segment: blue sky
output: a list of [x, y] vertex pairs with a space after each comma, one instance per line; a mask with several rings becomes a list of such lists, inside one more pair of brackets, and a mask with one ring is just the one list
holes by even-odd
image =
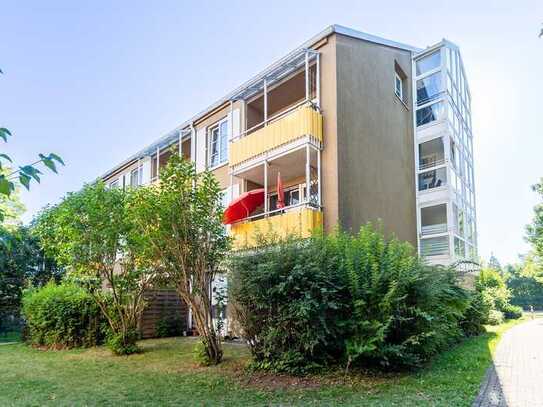
[[480, 254], [487, 257], [493, 252], [502, 262], [511, 262], [529, 248], [523, 239], [524, 225], [530, 221], [537, 198], [530, 188], [543, 174], [543, 112], [540, 100], [543, 93], [543, 39], [539, 40], [537, 34], [543, 22], [543, 2], [477, 1], [434, 2], [426, 1], [274, 1], [261, 6], [257, 2], [219, 1], [182, 2], [106, 1], [83, 2], [63, 1], [1, 1], [2, 23], [0, 27], [0, 67], [6, 73], [0, 79], [0, 124], [11, 129], [15, 136], [4, 149], [20, 163], [30, 162], [41, 152], [55, 151], [68, 163], [59, 175], [46, 174], [41, 185], [21, 195], [28, 210], [23, 220], [27, 221], [44, 205], [55, 202], [68, 191], [75, 190], [187, 119], [328, 25], [336, 23], [423, 48], [446, 37], [460, 46], [471, 88], [475, 147], [475, 167]]

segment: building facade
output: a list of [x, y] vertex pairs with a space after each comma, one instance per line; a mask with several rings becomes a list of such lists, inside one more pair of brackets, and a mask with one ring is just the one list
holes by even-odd
[[[446, 40], [424, 50], [336, 25], [329, 27], [235, 90], [103, 175], [102, 179], [112, 187], [134, 187], [159, 180], [160, 172], [171, 154], [179, 154], [193, 161], [198, 171], [211, 170], [223, 188], [225, 206], [246, 192], [264, 189], [264, 203], [245, 218], [228, 226], [236, 247], [255, 244], [255, 234], [272, 231], [280, 235], [294, 232], [307, 237], [313, 229], [322, 227], [327, 233], [337, 226], [356, 231], [365, 223], [380, 220], [385, 232], [412, 243], [432, 263], [447, 263], [476, 256], [476, 220], [473, 183], [473, 152], [469, 90], [458, 48]], [[283, 206], [278, 204], [277, 187], [279, 178], [284, 188]]]

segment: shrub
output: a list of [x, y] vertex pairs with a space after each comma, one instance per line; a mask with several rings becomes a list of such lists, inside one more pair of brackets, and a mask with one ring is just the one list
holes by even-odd
[[155, 327], [156, 336], [160, 338], [167, 337], [180, 336], [183, 331], [183, 320], [179, 317], [164, 317], [158, 320]]
[[477, 291], [471, 293], [469, 305], [464, 313], [462, 320], [460, 321], [460, 325], [463, 331], [466, 336], [475, 336], [485, 332], [484, 326], [487, 322], [490, 309], [487, 303], [485, 302], [481, 293]]
[[515, 305], [507, 304], [503, 309], [504, 317], [507, 319], [517, 319], [521, 317], [522, 317], [523, 311], [521, 307]]
[[493, 325], [498, 325], [504, 322], [504, 314], [500, 311], [492, 309], [489, 313], [488, 318], [488, 324]]
[[244, 255], [234, 257], [231, 267], [233, 274], [229, 281], [229, 298], [233, 298], [233, 311], [249, 342], [255, 365], [261, 368], [301, 374], [342, 356], [344, 345], [338, 338], [343, 337], [347, 327], [343, 320], [352, 312], [348, 303], [347, 279], [337, 272], [337, 252], [331, 240], [314, 238], [308, 244], [295, 239], [289, 239], [272, 248], [265, 248], [264, 242], [255, 250]]
[[459, 323], [469, 303], [468, 294], [456, 284], [454, 272], [444, 268], [429, 267], [421, 262], [410, 246], [395, 239], [386, 240], [381, 233], [370, 226], [365, 226], [356, 237], [341, 232], [328, 236], [315, 236], [308, 240], [289, 239], [267, 248], [261, 247], [234, 257], [231, 264], [230, 293], [236, 318], [239, 322], [250, 345], [255, 365], [262, 368], [301, 374], [339, 361], [356, 366], [376, 365], [381, 367], [398, 368], [418, 366], [440, 350], [461, 338], [463, 333]]
[[128, 330], [124, 337], [122, 333], [114, 333], [110, 331], [108, 335], [107, 341], [107, 345], [114, 355], [128, 355], [141, 352], [141, 349], [137, 346], [136, 342], [140, 337], [140, 333], [136, 330]]
[[35, 345], [59, 348], [80, 347], [87, 347], [94, 346], [102, 342], [104, 338], [103, 320], [99, 309], [94, 300], [85, 290], [73, 284], [65, 282], [59, 285], [51, 282], [41, 288], [30, 288], [24, 291], [22, 301], [22, 309], [28, 327], [27, 340]]

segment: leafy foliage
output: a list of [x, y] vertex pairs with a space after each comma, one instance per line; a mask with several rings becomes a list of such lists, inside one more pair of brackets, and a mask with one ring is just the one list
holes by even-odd
[[513, 265], [507, 267], [507, 285], [511, 292], [511, 303], [527, 309], [531, 306], [537, 309], [543, 309], [543, 268], [537, 258], [532, 255], [528, 255], [521, 264]]
[[[71, 277], [78, 280], [92, 295], [108, 322], [112, 331], [112, 350], [118, 354], [128, 354], [136, 349], [135, 340], [139, 317], [145, 306], [142, 292], [153, 283], [154, 273], [147, 265], [140, 244], [140, 237], [136, 232], [127, 206], [132, 192], [107, 188], [101, 181], [91, 185], [86, 185], [81, 191], [69, 194], [56, 206], [45, 209], [38, 217], [35, 228], [37, 234], [41, 239], [45, 249], [61, 263], [70, 269]], [[120, 344], [127, 348], [122, 350]]]
[[463, 336], [460, 323], [470, 303], [469, 294], [457, 284], [453, 270], [430, 267], [421, 262], [410, 246], [395, 239], [385, 239], [381, 232], [369, 225], [362, 228], [356, 237], [340, 231], [330, 236], [316, 235], [305, 241], [291, 238], [274, 246], [263, 247], [232, 257], [229, 297], [233, 300], [234, 312], [248, 340], [257, 367], [299, 374], [340, 361], [350, 366], [376, 366], [392, 368], [418, 367], [435, 354]]
[[26, 285], [42, 286], [52, 279], [59, 281], [63, 272], [52, 259], [44, 255], [37, 240], [26, 227], [0, 227], [0, 263], [0, 333], [10, 328], [6, 325], [14, 325], [20, 318], [20, 306], [23, 289]]
[[485, 307], [488, 311], [487, 318], [487, 323], [493, 325], [502, 323], [505, 318], [518, 318], [523, 315], [520, 309], [510, 304], [511, 293], [506, 284], [504, 276], [497, 270], [490, 268], [483, 268], [476, 280], [476, 289], [480, 294]]
[[160, 175], [160, 183], [139, 188], [134, 192], [129, 205], [130, 217], [134, 222], [136, 233], [140, 238], [145, 257], [163, 280], [167, 281], [174, 285], [179, 295], [191, 308], [196, 326], [205, 346], [207, 357], [213, 364], [220, 363], [222, 356], [222, 351], [219, 334], [213, 323], [211, 308], [211, 284], [229, 248], [229, 240], [222, 222], [221, 190], [214, 176], [208, 172], [197, 174], [193, 163], [173, 154], [168, 164]]
[[59, 285], [51, 282], [41, 288], [33, 287], [25, 290], [22, 301], [23, 305], [23, 312], [27, 323], [28, 333], [28, 339], [32, 344], [54, 348], [77, 347], [81, 346], [86, 347], [98, 345], [103, 339], [102, 326], [103, 321], [98, 307], [92, 297], [84, 290], [72, 283], [65, 282]]

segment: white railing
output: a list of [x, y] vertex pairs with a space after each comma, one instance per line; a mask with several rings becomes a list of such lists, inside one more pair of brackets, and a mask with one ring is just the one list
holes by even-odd
[[306, 202], [308, 201], [301, 202], [297, 204], [286, 206], [283, 208], [276, 209], [252, 215], [233, 223], [234, 224], [248, 221], [252, 221], [262, 219], [266, 217], [269, 217], [282, 214], [283, 213], [288, 212], [292, 210], [304, 207], [311, 208], [318, 210], [319, 206], [313, 200]]
[[425, 239], [421, 239], [420, 243], [421, 249], [421, 255], [425, 257], [435, 256], [442, 255], [449, 255], [449, 239], [448, 235], [443, 237], [429, 238]]
[[422, 226], [421, 229], [421, 235], [425, 236], [426, 235], [445, 233], [448, 231], [447, 223], [441, 223], [443, 224], [438, 224]]

